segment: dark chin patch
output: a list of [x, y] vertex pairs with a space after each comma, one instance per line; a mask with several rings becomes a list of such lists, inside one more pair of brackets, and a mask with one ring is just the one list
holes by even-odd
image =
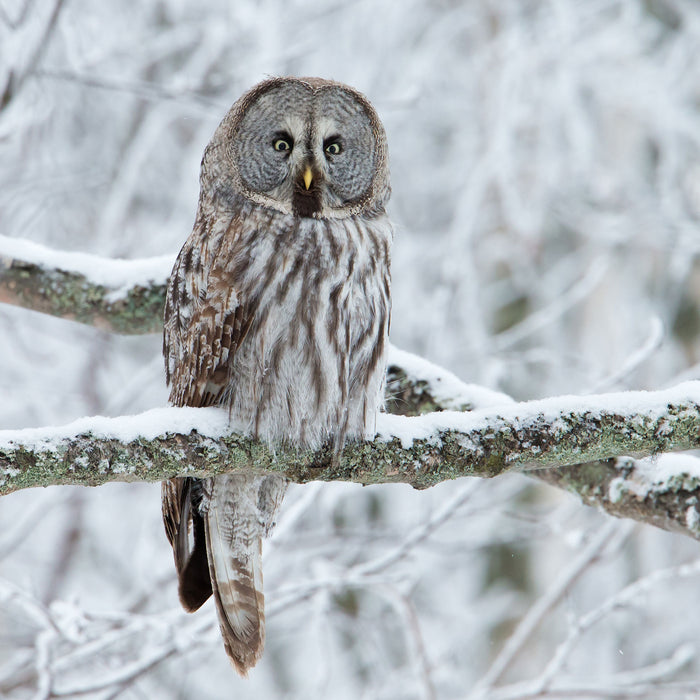
[[300, 217], [311, 217], [321, 212], [321, 194], [319, 188], [313, 186], [308, 191], [302, 186], [297, 185], [294, 190], [292, 201], [292, 207], [294, 215]]

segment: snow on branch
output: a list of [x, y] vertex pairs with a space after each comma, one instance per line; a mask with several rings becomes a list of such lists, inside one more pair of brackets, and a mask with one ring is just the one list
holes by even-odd
[[[579, 463], [565, 466], [562, 460], [559, 467], [528, 470], [527, 475], [576, 495], [585, 504], [601, 509], [611, 515], [646, 523], [666, 530], [683, 533], [700, 540], [700, 501], [697, 494], [700, 484], [700, 459], [686, 454], [658, 454], [642, 459], [624, 456], [587, 461], [581, 452]], [[502, 407], [513, 400], [506, 395], [462, 382], [454, 375], [422, 358], [391, 346], [388, 373], [387, 410], [393, 413], [412, 415], [443, 409], [470, 410]], [[626, 420], [637, 420], [633, 405], [637, 396], [650, 398], [650, 394], [642, 392], [586, 397], [583, 401], [596, 407], [599, 397], [606, 401], [626, 398], [631, 412]], [[557, 398], [544, 402], [553, 408]], [[689, 396], [696, 391], [693, 384], [686, 386], [690, 389]], [[696, 440], [700, 444], [700, 433], [695, 426]], [[562, 397], [561, 404], [576, 397]], [[536, 402], [522, 405], [534, 407]], [[655, 429], [664, 430], [659, 424]]]
[[131, 417], [82, 419], [65, 427], [0, 431], [0, 494], [27, 487], [60, 484], [98, 485], [109, 481], [158, 480], [178, 475], [206, 476], [244, 468], [285, 473], [292, 481], [335, 480], [371, 483], [402, 482], [421, 489], [445, 480], [470, 475], [492, 477], [508, 471], [556, 467], [626, 455], [641, 456], [700, 447], [700, 381], [659, 392], [632, 392], [584, 397], [565, 397], [506, 405], [467, 412], [445, 411], [413, 417], [382, 414], [378, 422], [378, 435], [374, 441], [351, 443], [337, 460], [328, 449], [310, 452], [282, 449], [270, 450], [263, 444], [231, 432], [225, 409], [162, 408]]
[[[215, 409], [160, 409], [136, 416], [112, 419], [87, 418], [64, 427], [0, 432], [0, 495], [31, 486], [58, 484], [96, 485], [110, 481], [160, 480], [175, 475], [207, 475], [246, 467], [281, 472], [294, 481], [342, 480], [366, 483], [401, 482], [421, 488], [464, 475], [493, 476], [509, 471], [528, 470], [529, 475], [577, 494], [585, 502], [608, 512], [700, 538], [700, 514], [696, 492], [700, 484], [700, 460], [682, 454], [640, 459], [651, 455], [700, 447], [700, 383], [689, 383], [661, 392], [632, 392], [516, 403], [503, 394], [461, 382], [457, 377], [423, 359], [391, 347], [387, 379], [387, 412], [380, 417], [376, 440], [348, 445], [339, 460], [326, 451], [304, 453], [280, 449], [272, 451], [256, 441], [231, 433], [225, 412]], [[0, 236], [0, 300], [121, 333], [140, 333], [160, 331], [165, 287], [173, 256], [136, 261], [110, 260], [81, 253], [62, 253], [31, 243]]]
[[124, 334], [138, 334], [158, 332], [162, 329], [162, 318], [167, 280], [174, 262], [174, 256], [169, 255], [142, 260], [118, 260], [77, 252], [56, 251], [29, 241], [0, 236], [0, 301], [55, 316], [95, 326], [103, 330]]

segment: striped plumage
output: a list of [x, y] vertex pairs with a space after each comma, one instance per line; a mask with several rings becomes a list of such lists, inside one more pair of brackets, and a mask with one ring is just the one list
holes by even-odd
[[[386, 344], [390, 313], [390, 250], [392, 230], [384, 209], [389, 192], [384, 132], [374, 111], [362, 95], [345, 86], [316, 79], [274, 79], [255, 87], [235, 104], [216, 132], [203, 157], [199, 208], [193, 231], [176, 260], [166, 299], [164, 351], [171, 404], [228, 407], [232, 428], [274, 444], [313, 448], [329, 441], [339, 450], [347, 438], [372, 437], [383, 394]], [[187, 610], [195, 610], [214, 592], [226, 651], [242, 675], [259, 659], [265, 641], [260, 539], [271, 529], [287, 483], [281, 476], [236, 474], [207, 479], [176, 478], [163, 484], [163, 509], [166, 531], [174, 551], [182, 603]], [[290, 148], [277, 149], [281, 140]]]

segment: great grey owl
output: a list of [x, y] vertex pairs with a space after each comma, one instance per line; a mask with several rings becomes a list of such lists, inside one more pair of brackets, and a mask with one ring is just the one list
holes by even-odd
[[[231, 429], [286, 448], [316, 448], [328, 442], [338, 452], [348, 438], [372, 437], [383, 396], [390, 309], [390, 249], [393, 231], [385, 211], [390, 192], [385, 132], [376, 112], [365, 97], [349, 86], [317, 78], [276, 78], [262, 82], [243, 95], [228, 112], [203, 153], [199, 201], [194, 229], [178, 256], [168, 285], [163, 348], [171, 403], [177, 406], [221, 406], [229, 410]], [[243, 675], [259, 660], [265, 642], [260, 540], [271, 530], [287, 484], [283, 476], [238, 473], [203, 479], [177, 478], [163, 483], [163, 517], [178, 571], [180, 600], [187, 611], [197, 610], [213, 592], [225, 648], [236, 669]]]

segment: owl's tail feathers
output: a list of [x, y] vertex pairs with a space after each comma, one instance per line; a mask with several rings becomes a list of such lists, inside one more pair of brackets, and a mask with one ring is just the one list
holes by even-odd
[[192, 612], [198, 609], [212, 594], [207, 557], [205, 530], [204, 520], [197, 507], [201, 497], [201, 486], [198, 480], [190, 478], [175, 478], [162, 483], [163, 507], [163, 514], [167, 537], [172, 545], [179, 584], [178, 588], [180, 600], [186, 611]]
[[240, 527], [231, 529], [231, 520], [215, 507], [210, 507], [205, 521], [206, 539], [209, 552], [209, 571], [225, 649], [236, 671], [245, 677], [262, 655], [265, 637], [265, 623], [262, 566], [262, 536], [254, 535], [247, 537], [245, 532], [240, 532]]
[[193, 612], [200, 608], [212, 594], [212, 585], [209, 572], [206, 546], [205, 541], [205, 529], [204, 522], [201, 516], [197, 514], [192, 517], [192, 528], [194, 536], [194, 546], [183, 568], [178, 571], [179, 583], [178, 590], [181, 603], [187, 612]]

